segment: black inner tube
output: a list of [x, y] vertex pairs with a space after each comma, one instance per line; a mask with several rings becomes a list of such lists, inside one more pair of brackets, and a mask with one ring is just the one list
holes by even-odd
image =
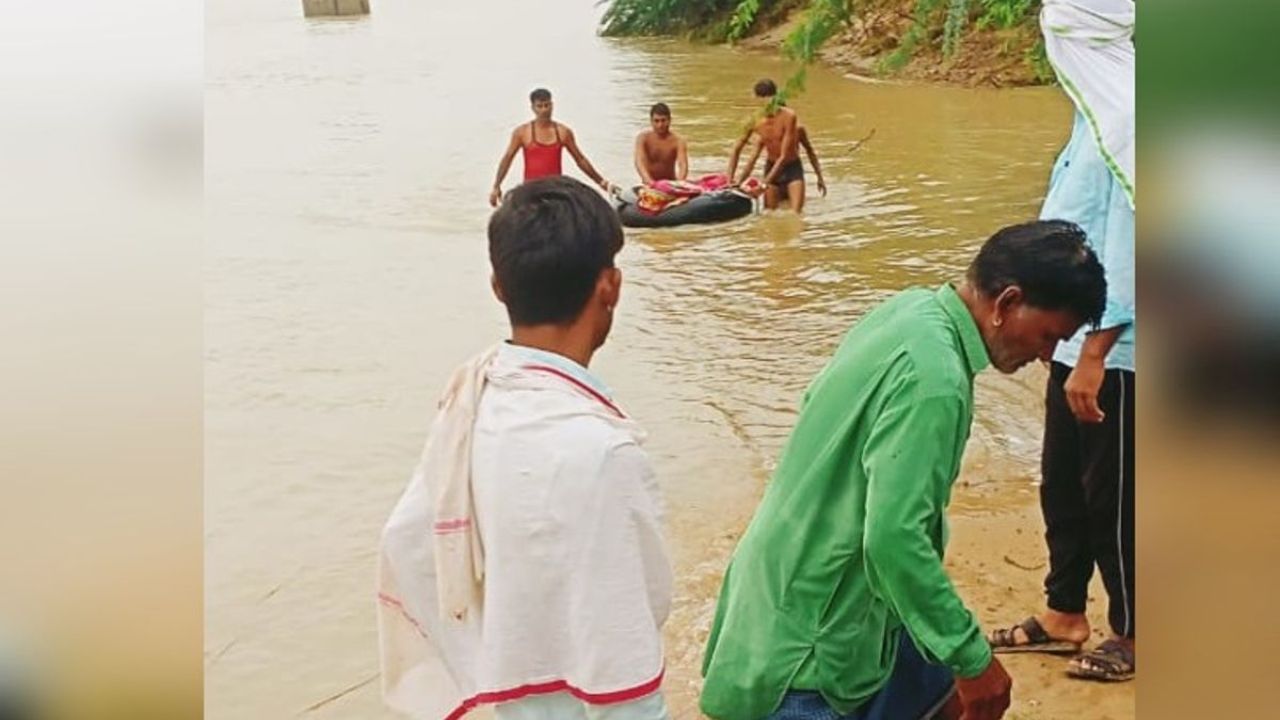
[[697, 196], [689, 201], [654, 214], [643, 212], [632, 203], [624, 202], [617, 207], [622, 225], [630, 227], [662, 227], [686, 224], [724, 222], [742, 217], [751, 213], [754, 207], [754, 201], [748, 196], [733, 190], [722, 190]]

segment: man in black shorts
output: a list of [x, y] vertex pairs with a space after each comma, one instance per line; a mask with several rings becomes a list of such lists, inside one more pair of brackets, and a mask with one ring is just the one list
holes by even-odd
[[[777, 101], [777, 86], [771, 79], [761, 79], [753, 88], [755, 97], [765, 102], [764, 115], [756, 122], [751, 131], [758, 137], [756, 152], [764, 150], [766, 154], [764, 189], [766, 209], [776, 209], [783, 197], [790, 201], [791, 208], [798, 213], [802, 211], [805, 198], [805, 186], [804, 173], [799, 156], [799, 144], [800, 136], [798, 118], [794, 111]], [[749, 138], [750, 132], [738, 142], [732, 153], [728, 174], [733, 178], [741, 151]], [[754, 164], [754, 157], [743, 177], [734, 179], [739, 183], [745, 180]]]

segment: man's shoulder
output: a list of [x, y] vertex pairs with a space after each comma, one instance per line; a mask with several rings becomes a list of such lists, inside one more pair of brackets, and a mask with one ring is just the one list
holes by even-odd
[[[627, 427], [602, 417], [597, 413], [581, 413], [560, 419], [558, 428], [547, 435], [546, 447], [555, 447], [554, 454], [558, 462], [583, 467], [597, 467], [610, 462], [610, 458], [614, 458], [640, 447], [640, 441], [635, 432]], [[567, 438], [570, 442], [556, 442]]]
[[841, 355], [885, 355], [900, 349], [909, 338], [920, 332], [920, 323], [926, 313], [929, 298], [928, 291], [921, 288], [911, 288], [895, 293], [873, 307], [854, 324], [837, 352]]
[[912, 287], [898, 292], [884, 303], [883, 308], [903, 338], [910, 338], [928, 342], [939, 342], [950, 335], [950, 322], [949, 317], [937, 298], [937, 289], [925, 287]]
[[937, 301], [933, 290], [921, 288], [912, 292], [908, 298], [900, 326], [903, 333], [903, 346], [918, 389], [922, 396], [944, 396], [962, 398], [971, 393], [971, 378], [960, 341], [949, 316]]
[[[543, 447], [554, 447], [557, 455], [565, 457], [589, 457], [618, 446], [636, 442], [631, 428], [603, 416], [595, 406], [599, 400], [572, 392], [551, 392], [523, 389], [493, 392], [493, 385], [486, 389], [477, 418], [477, 429], [483, 434], [503, 438], [504, 443], [516, 435], [532, 439], [533, 444]], [[512, 424], [510, 418], [516, 415], [523, 417], [523, 421]], [[572, 442], [554, 442], [558, 438], [572, 438]]]
[[[925, 394], [949, 394], [963, 390], [968, 378], [956, 339], [951, 331], [948, 318], [935, 298], [936, 291], [926, 288], [911, 288], [895, 294], [866, 316], [868, 337], [861, 342], [849, 344], [848, 350], [854, 352], [861, 350], [891, 355], [895, 358], [896, 370]], [[864, 342], [874, 336], [876, 343]]]
[[907, 324], [910, 328], [914, 316], [920, 313], [926, 313], [932, 310], [933, 291], [924, 287], [909, 287], [893, 294], [872, 310], [873, 314], [891, 315], [895, 317], [907, 319]]

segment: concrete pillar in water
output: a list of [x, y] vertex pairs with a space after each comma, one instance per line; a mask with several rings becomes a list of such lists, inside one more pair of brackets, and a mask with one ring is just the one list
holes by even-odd
[[339, 16], [368, 14], [370, 11], [369, 0], [303, 0], [304, 17]]

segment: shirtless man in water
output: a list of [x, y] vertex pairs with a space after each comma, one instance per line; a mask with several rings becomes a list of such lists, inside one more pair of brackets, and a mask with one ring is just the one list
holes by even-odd
[[596, 170], [578, 147], [574, 133], [568, 126], [552, 120], [553, 105], [550, 90], [539, 88], [531, 92], [530, 99], [534, 120], [513, 129], [508, 145], [500, 161], [493, 186], [489, 196], [490, 205], [496, 207], [502, 196], [501, 185], [517, 152], [523, 152], [524, 170], [524, 181], [545, 177], [562, 175], [562, 151], [567, 150], [583, 173], [593, 180], [605, 193], [611, 193], [616, 188]]
[[[805, 126], [801, 124], [797, 127], [799, 143], [803, 149], [816, 176], [816, 185], [821, 196], [825, 197], [827, 193], [827, 188], [819, 159], [809, 137]], [[763, 141], [757, 140], [754, 151], [746, 163], [745, 168], [741, 174], [739, 184], [751, 175], [759, 156], [764, 146]], [[745, 145], [755, 131], [751, 131], [742, 137], [741, 145]]]
[[636, 138], [634, 155], [635, 167], [643, 183], [649, 185], [658, 180], [686, 180], [688, 171], [687, 143], [683, 138], [670, 130], [671, 120], [671, 111], [665, 103], [655, 103], [650, 110], [651, 129], [641, 132]]
[[[766, 209], [776, 209], [782, 197], [788, 198], [792, 210], [802, 212], [805, 196], [805, 184], [803, 167], [799, 158], [800, 128], [797, 115], [793, 110], [776, 102], [777, 86], [772, 80], [762, 79], [754, 87], [754, 96], [766, 102], [765, 115], [736, 144], [731, 156], [728, 174], [734, 178], [740, 154], [753, 132], [758, 137], [757, 154], [763, 149], [766, 153], [764, 189]], [[754, 165], [755, 155], [742, 178], [736, 178], [739, 182], [744, 181]]]

